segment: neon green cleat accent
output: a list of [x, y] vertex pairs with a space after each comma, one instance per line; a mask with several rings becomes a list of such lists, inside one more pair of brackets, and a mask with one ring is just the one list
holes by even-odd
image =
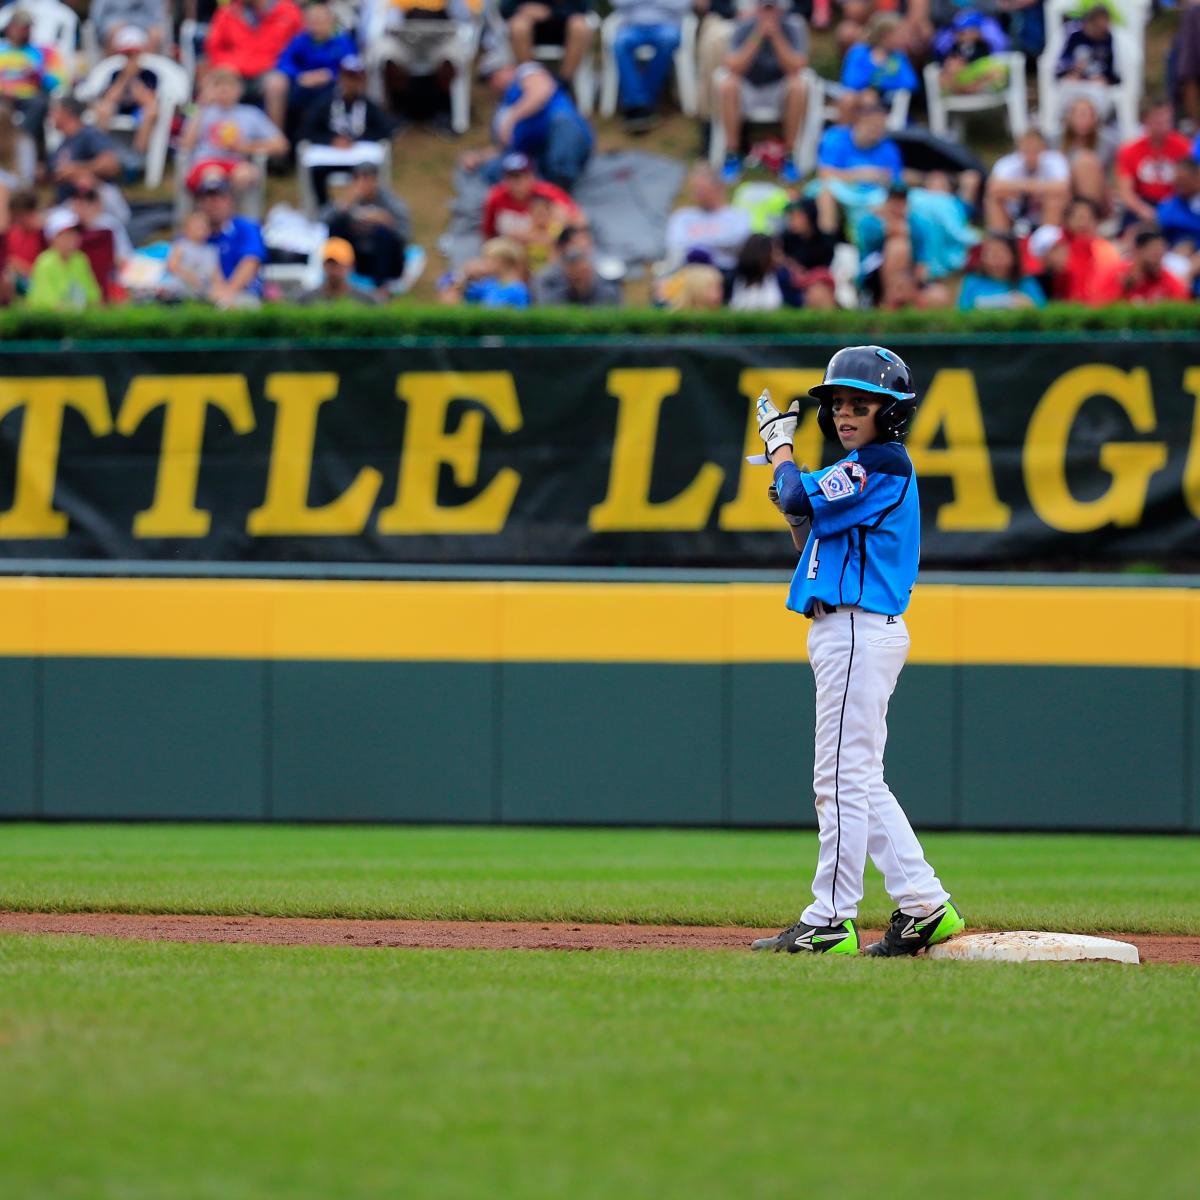
[[[965, 921], [953, 904], [947, 901], [934, 929], [924, 945], [933, 945], [945, 941], [959, 933], [965, 929]], [[918, 925], [916, 929], [920, 930], [922, 926]]]

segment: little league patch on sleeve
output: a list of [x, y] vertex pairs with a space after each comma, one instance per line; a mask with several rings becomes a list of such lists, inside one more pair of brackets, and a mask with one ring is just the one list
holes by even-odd
[[855, 494], [856, 488], [846, 469], [847, 464], [838, 464], [821, 477], [818, 482], [822, 492], [830, 502], [846, 498]]

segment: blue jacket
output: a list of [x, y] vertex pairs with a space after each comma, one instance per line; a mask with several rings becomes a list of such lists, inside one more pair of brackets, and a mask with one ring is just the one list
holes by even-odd
[[294, 82], [301, 73], [328, 68], [336, 77], [340, 63], [346, 58], [357, 53], [354, 37], [347, 33], [339, 33], [324, 42], [316, 42], [309, 33], [305, 32], [296, 36], [284, 49], [277, 63], [277, 69]]
[[881, 67], [872, 60], [872, 48], [865, 44], [850, 47], [843, 63], [840, 83], [847, 88], [856, 91], [872, 88], [879, 92], [885, 99], [889, 99], [895, 91], [918, 91], [918, 80], [914, 69], [906, 56], [898, 52], [889, 53]]
[[781, 506], [786, 514], [811, 516], [811, 530], [790, 586], [787, 608], [807, 615], [817, 599], [830, 606], [856, 605], [871, 612], [897, 616], [906, 610], [918, 571], [920, 548], [920, 507], [915, 472], [905, 447], [899, 443], [872, 444], [851, 452], [833, 466], [816, 472], [803, 472], [793, 463], [782, 463], [773, 472]]

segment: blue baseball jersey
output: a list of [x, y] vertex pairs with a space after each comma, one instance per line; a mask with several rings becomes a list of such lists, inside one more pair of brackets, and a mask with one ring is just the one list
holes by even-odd
[[833, 466], [817, 472], [803, 472], [793, 463], [781, 463], [773, 473], [782, 509], [786, 514], [811, 516], [811, 530], [789, 589], [787, 607], [807, 615], [817, 599], [830, 606], [856, 605], [871, 612], [897, 616], [906, 610], [918, 571], [920, 547], [920, 516], [916, 474], [906, 449], [899, 443], [870, 444], [852, 452]]

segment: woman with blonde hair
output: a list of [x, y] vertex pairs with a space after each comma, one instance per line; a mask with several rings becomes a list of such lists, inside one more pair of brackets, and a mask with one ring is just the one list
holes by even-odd
[[719, 269], [707, 264], [693, 263], [684, 266], [666, 281], [663, 287], [663, 296], [666, 302], [666, 307], [673, 311], [696, 311], [721, 309], [724, 304], [724, 279]]

